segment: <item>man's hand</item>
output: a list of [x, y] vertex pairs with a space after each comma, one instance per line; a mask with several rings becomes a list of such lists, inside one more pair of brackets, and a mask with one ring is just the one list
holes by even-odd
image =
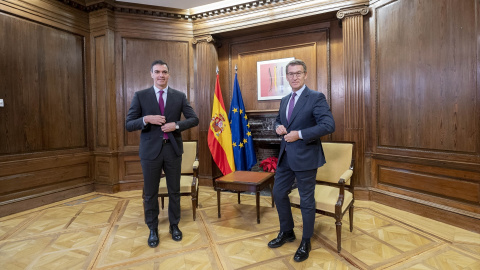
[[281, 136], [282, 135], [283, 135], [287, 134], [287, 130], [286, 129], [283, 125], [279, 125], [278, 127], [277, 125], [276, 132], [277, 134]]
[[287, 142], [294, 142], [300, 139], [299, 134], [298, 136], [298, 131], [291, 131], [291, 132], [287, 134], [284, 136], [284, 140]]
[[165, 116], [159, 115], [148, 115], [144, 117], [144, 120], [146, 124], [151, 123], [149, 124], [159, 125], [163, 125], [166, 121]]
[[176, 124], [175, 122], [172, 122], [164, 124], [161, 128], [163, 132], [172, 132], [176, 130]]

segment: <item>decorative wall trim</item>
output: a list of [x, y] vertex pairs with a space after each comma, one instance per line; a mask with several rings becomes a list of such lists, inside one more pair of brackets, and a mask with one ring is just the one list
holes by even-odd
[[339, 10], [336, 15], [338, 19], [343, 19], [344, 17], [360, 15], [364, 15], [368, 14], [369, 10], [367, 6], [364, 6], [360, 7], [356, 7], [352, 8], [344, 9]]
[[412, 202], [431, 207], [439, 209], [445, 211], [473, 218], [480, 220], [480, 214], [448, 206], [424, 200], [419, 199], [404, 195], [379, 189], [375, 188], [370, 188], [370, 191], [386, 195], [391, 197], [400, 199]]
[[[56, 0], [76, 9], [86, 12], [90, 12], [102, 9], [107, 9], [113, 11], [125, 13], [148, 15], [154, 16], [188, 20], [190, 21], [197, 20], [225, 15], [231, 15], [244, 12], [248, 12], [271, 8], [275, 7], [295, 4], [300, 5], [310, 2], [319, 2], [319, 4], [330, 4], [329, 1], [321, 0], [259, 0], [251, 1], [246, 3], [238, 4], [211, 10], [198, 8], [196, 9], [191, 9], [191, 14], [189, 10], [174, 9], [150, 6], [146, 5], [133, 5], [122, 3], [118, 3], [105, 0], [88, 5], [88, 2], [86, 5], [70, 0]], [[363, 15], [368, 14], [368, 7], [361, 7], [353, 10], [344, 10], [342, 14], [350, 15], [350, 13], [354, 14], [359, 12]], [[340, 8], [351, 5], [353, 3], [339, 3]], [[368, 4], [368, 1], [363, 1], [359, 0], [357, 4], [364, 2]]]
[[193, 38], [192, 40], [192, 44], [195, 45], [200, 42], [205, 42], [209, 43], [210, 42], [215, 43], [215, 42], [214, 38], [210, 35], [205, 35], [207, 36], [202, 36]]

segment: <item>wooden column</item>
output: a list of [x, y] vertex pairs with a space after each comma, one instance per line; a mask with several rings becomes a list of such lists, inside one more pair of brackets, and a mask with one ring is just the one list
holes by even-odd
[[218, 64], [218, 55], [214, 43], [215, 41], [211, 35], [195, 37], [192, 42], [195, 47], [195, 61], [194, 65], [195, 79], [195, 89], [197, 97], [195, 103], [199, 119], [198, 137], [199, 159], [200, 164], [199, 171], [199, 184], [202, 185], [212, 186], [213, 180], [218, 174], [218, 169], [212, 158], [211, 154], [208, 147], [208, 132], [214, 95], [216, 76], [216, 68]]
[[107, 9], [103, 9], [90, 13], [90, 19], [92, 47], [91, 54], [92, 90], [93, 124], [94, 176], [95, 191], [104, 192], [115, 192], [119, 191], [118, 147], [117, 138], [118, 127], [117, 126], [117, 107], [115, 77], [115, 60], [114, 42], [115, 30], [114, 26], [115, 22], [115, 16], [113, 12]]
[[368, 13], [368, 7], [363, 6], [359, 7], [339, 10], [337, 13], [337, 18], [342, 20], [344, 61], [345, 107], [345, 140], [356, 142], [355, 153], [355, 174], [354, 179], [356, 186], [364, 187], [369, 185], [365, 175], [365, 155], [365, 114], [364, 61], [364, 55], [363, 44], [364, 40], [363, 23], [363, 16]]

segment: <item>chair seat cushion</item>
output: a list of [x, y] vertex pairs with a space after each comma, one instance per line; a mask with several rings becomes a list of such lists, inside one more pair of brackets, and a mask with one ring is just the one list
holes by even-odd
[[[326, 212], [335, 213], [335, 205], [338, 199], [340, 189], [336, 187], [321, 185], [316, 185], [315, 194], [316, 205], [316, 209], [321, 210]], [[293, 190], [289, 195], [291, 203], [300, 205], [300, 198], [298, 188]], [[344, 202], [342, 208], [342, 214], [346, 208], [350, 203], [353, 199], [352, 193], [345, 189], [345, 197]]]
[[[190, 193], [193, 179], [193, 176], [191, 175], [181, 175], [180, 184], [180, 192], [183, 193]], [[167, 194], [168, 192], [166, 184], [166, 178], [164, 177], [163, 176], [160, 180], [159, 190], [159, 194]], [[195, 187], [196, 189], [198, 185], [198, 180], [196, 184], [197, 186]]]

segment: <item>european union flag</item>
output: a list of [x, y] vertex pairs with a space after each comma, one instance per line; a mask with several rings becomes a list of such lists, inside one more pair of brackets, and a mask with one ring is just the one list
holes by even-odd
[[237, 74], [235, 74], [233, 93], [230, 109], [228, 116], [232, 134], [232, 141], [235, 165], [237, 170], [243, 171], [250, 170], [257, 162], [251, 133], [247, 115], [246, 114], [242, 96], [237, 78]]

